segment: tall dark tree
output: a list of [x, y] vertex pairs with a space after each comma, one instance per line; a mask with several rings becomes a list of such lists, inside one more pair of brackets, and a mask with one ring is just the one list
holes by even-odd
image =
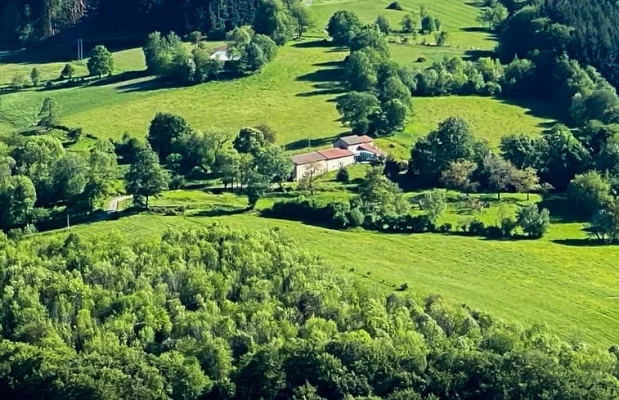
[[149, 198], [159, 195], [163, 191], [167, 189], [170, 179], [168, 172], [159, 164], [159, 159], [154, 151], [147, 146], [138, 152], [125, 177], [125, 184], [127, 193], [132, 195], [135, 204], [142, 204], [143, 199], [145, 208], [149, 208]]
[[191, 128], [184, 118], [178, 115], [167, 113], [157, 113], [151, 122], [147, 139], [153, 150], [156, 151], [161, 160], [165, 160], [171, 153], [175, 152], [174, 147], [177, 141], [183, 136], [191, 133]]
[[440, 123], [437, 129], [429, 133], [427, 137], [419, 139], [411, 151], [410, 170], [415, 174], [420, 176], [428, 183], [436, 183], [440, 177], [442, 172], [448, 168], [452, 162], [471, 160], [474, 158], [474, 147], [475, 143], [471, 129], [468, 123], [460, 117], [452, 117]]

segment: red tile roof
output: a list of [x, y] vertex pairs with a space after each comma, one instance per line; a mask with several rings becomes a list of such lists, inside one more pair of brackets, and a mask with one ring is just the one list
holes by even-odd
[[359, 146], [358, 149], [367, 151], [377, 155], [378, 156], [382, 156], [388, 154], [383, 151], [372, 145], [368, 144], [363, 144]]
[[331, 149], [318, 151], [318, 154], [319, 153], [325, 157], [325, 159], [329, 160], [352, 156], [354, 157], [354, 153], [348, 150], [337, 148], [333, 148]]
[[293, 163], [297, 165], [302, 165], [311, 163], [319, 161], [323, 161], [337, 159], [355, 155], [351, 151], [337, 148], [331, 148], [333, 149], [321, 150], [314, 152], [297, 155], [292, 157]]

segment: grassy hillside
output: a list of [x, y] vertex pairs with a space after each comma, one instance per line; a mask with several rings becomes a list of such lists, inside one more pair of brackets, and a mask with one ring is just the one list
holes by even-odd
[[[266, 219], [253, 214], [227, 214], [231, 211], [219, 210], [196, 217], [141, 215], [74, 228], [78, 232], [88, 235], [106, 235], [115, 230], [128, 237], [139, 237], [158, 234], [172, 228], [187, 228], [206, 225], [216, 222], [251, 229], [279, 228], [294, 237], [303, 248], [320, 254], [344, 272], [355, 276], [386, 291], [405, 282], [414, 290], [422, 294], [439, 293], [453, 300], [483, 309], [509, 321], [525, 323], [545, 321], [551, 329], [564, 337], [599, 341], [605, 345], [619, 341], [619, 324], [614, 316], [619, 312], [617, 285], [619, 281], [619, 249], [615, 247], [575, 247], [579, 242], [573, 238], [585, 238], [581, 223], [554, 224], [547, 238], [537, 241], [498, 241], [467, 237], [427, 234], [415, 235], [381, 234], [363, 231], [335, 231], [288, 221]], [[159, 200], [159, 204], [212, 204], [242, 208], [245, 204], [244, 199], [231, 195], [212, 196], [197, 192], [173, 192]], [[511, 207], [524, 199], [506, 196], [503, 203]], [[480, 217], [489, 222], [496, 218], [497, 208]], [[452, 214], [446, 218], [455, 222], [462, 217], [452, 208]], [[258, 207], [267, 206], [273, 200], [263, 199]]]
[[[474, 2], [462, 0], [435, 0], [430, 2], [422, 0], [398, 0], [404, 9], [403, 11], [387, 10], [387, 6], [394, 0], [352, 0], [348, 1], [334, 0], [318, 0], [313, 7], [318, 15], [321, 25], [326, 25], [331, 15], [338, 10], [347, 9], [356, 12], [365, 23], [375, 22], [377, 15], [382, 14], [388, 18], [392, 29], [400, 29], [399, 23], [406, 13], [412, 13], [418, 17], [421, 4], [425, 6], [427, 10], [433, 17], [438, 18], [442, 21], [442, 29], [449, 32], [452, 46], [462, 51], [469, 50], [492, 50], [496, 44], [493, 36], [479, 29], [479, 24], [476, 20], [479, 11]], [[428, 41], [434, 42], [434, 35], [428, 35]]]
[[[322, 29], [317, 29], [310, 38], [302, 42], [292, 43], [281, 49], [277, 58], [261, 74], [238, 80], [214, 82], [188, 87], [166, 87], [151, 78], [132, 79], [113, 83], [91, 83], [78, 87], [49, 90], [31, 90], [3, 95], [0, 104], [3, 120], [0, 124], [0, 134], [31, 125], [38, 108], [45, 97], [54, 97], [61, 106], [61, 121], [68, 126], [82, 126], [85, 131], [101, 138], [118, 138], [125, 132], [138, 136], [145, 135], [150, 121], [156, 112], [163, 111], [181, 114], [197, 129], [215, 128], [235, 131], [244, 126], [268, 122], [279, 133], [278, 142], [292, 152], [304, 151], [309, 137], [313, 147], [329, 146], [334, 137], [347, 133], [348, 129], [341, 125], [333, 100], [342, 92], [338, 87], [338, 63], [348, 54], [345, 50], [325, 46]], [[522, 108], [489, 98], [414, 98], [415, 113], [404, 133], [380, 142], [389, 151], [405, 159], [413, 139], [434, 128], [439, 121], [453, 115], [459, 115], [469, 120], [478, 134], [496, 144], [501, 135], [517, 132], [537, 133], [547, 120]], [[393, 58], [400, 63], [422, 68], [446, 55], [470, 56], [478, 49], [491, 49], [495, 44], [488, 34], [475, 29], [478, 9], [462, 0], [441, 0], [427, 6], [429, 12], [443, 21], [443, 26], [452, 36], [451, 46], [444, 48], [416, 45], [390, 44]], [[387, 11], [388, 1], [320, 1], [312, 6], [323, 27], [336, 10], [346, 8], [356, 11], [365, 21], [372, 22], [379, 13], [387, 15], [395, 30], [405, 12], [418, 12], [421, 1], [405, 0], [401, 2], [408, 11]], [[39, 63], [23, 62], [16, 64], [0, 64], [0, 84], [8, 82], [16, 72], [28, 74], [35, 65], [43, 72], [43, 79], [56, 79], [64, 62]], [[114, 53], [117, 72], [145, 70], [144, 59], [140, 49], [132, 49]], [[85, 66], [77, 65], [78, 74], [86, 74]], [[426, 63], [415, 63], [418, 57], [426, 58]]]

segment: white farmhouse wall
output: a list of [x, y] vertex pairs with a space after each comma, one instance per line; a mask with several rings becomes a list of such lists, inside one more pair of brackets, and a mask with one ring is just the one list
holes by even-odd
[[[355, 158], [352, 154], [351, 156], [331, 160], [317, 161], [317, 175], [321, 175], [333, 171], [338, 170], [342, 168], [355, 163]], [[295, 165], [294, 178], [297, 181], [301, 180], [310, 168], [312, 164], [304, 164], [302, 165]]]
[[338, 170], [342, 168], [355, 163], [355, 157], [351, 155], [352, 156], [344, 157], [340, 158], [326, 161], [327, 167], [327, 172]]
[[[294, 179], [297, 181], [301, 180], [305, 174], [310, 168], [312, 164], [304, 164], [302, 165], [295, 165], [295, 170]], [[315, 172], [319, 175], [323, 174], [327, 172], [327, 163], [324, 161], [318, 161], [316, 164], [316, 169], [318, 170]]]

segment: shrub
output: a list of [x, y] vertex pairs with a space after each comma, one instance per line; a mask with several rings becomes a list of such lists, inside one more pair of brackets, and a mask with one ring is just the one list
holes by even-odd
[[21, 229], [17, 228], [16, 228], [8, 231], [7, 236], [10, 239], [14, 241], [18, 241], [22, 239], [23, 235], [23, 231]]
[[403, 7], [401, 5], [398, 1], [395, 1], [391, 3], [387, 6], [387, 9], [392, 10], [403, 11]]
[[447, 233], [451, 231], [452, 229], [452, 224], [448, 222], [444, 223], [439, 227], [439, 232], [443, 233]]
[[485, 231], [485, 236], [491, 238], [499, 238], [503, 237], [503, 232], [501, 228], [502, 227], [492, 226], [488, 226]]
[[344, 168], [340, 168], [336, 176], [336, 180], [339, 182], [345, 183], [349, 182], [350, 178], [348, 170]]
[[404, 291], [408, 290], [409, 287], [407, 283], [403, 283], [403, 285], [402, 283], [398, 289], [398, 291]]
[[205, 37], [204, 36], [200, 31], [193, 31], [187, 35], [187, 39], [193, 43], [196, 44], [204, 40]]
[[485, 228], [485, 224], [481, 221], [480, 221], [476, 219], [469, 224], [468, 228], [468, 232], [473, 235], [483, 236], [486, 232]]
[[517, 225], [516, 221], [511, 218], [504, 218], [501, 222], [501, 227], [502, 235], [505, 237], [510, 237], [513, 235], [513, 231], [516, 229]]
[[23, 235], [30, 235], [34, 234], [38, 232], [37, 228], [32, 224], [27, 224], [23, 229]]
[[359, 208], [352, 208], [349, 214], [349, 218], [350, 224], [353, 227], [358, 227], [362, 226], [364, 222], [365, 216]]
[[410, 223], [410, 231], [414, 233], [418, 233], [431, 232], [435, 230], [435, 226], [431, 220], [427, 215], [420, 215], [411, 218]]
[[181, 175], [174, 175], [170, 181], [169, 186], [170, 190], [177, 190], [183, 187], [184, 183], [184, 177]]
[[26, 85], [27, 80], [25, 75], [17, 73], [13, 77], [10, 83], [10, 87], [15, 90], [19, 90], [24, 88]]
[[533, 204], [528, 206], [520, 208], [517, 212], [517, 219], [518, 223], [522, 228], [524, 232], [532, 238], [541, 238], [546, 232], [550, 224], [550, 215], [548, 209], [543, 209], [539, 211], [536, 205]]
[[418, 63], [422, 63], [427, 61], [428, 60], [424, 57], [418, 57], [416, 61]]
[[350, 206], [345, 203], [341, 203], [336, 202], [330, 203], [324, 208], [324, 213], [319, 212], [325, 216], [322, 219], [325, 224], [340, 229], [344, 228], [349, 225], [348, 217], [350, 210]]

